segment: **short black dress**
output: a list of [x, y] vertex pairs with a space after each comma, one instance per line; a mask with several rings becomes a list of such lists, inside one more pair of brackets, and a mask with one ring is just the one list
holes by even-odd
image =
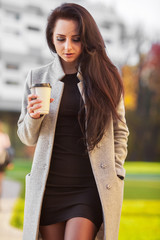
[[92, 221], [97, 226], [98, 230], [103, 220], [102, 208], [97, 188], [93, 174], [83, 135], [78, 119], [78, 114], [82, 100], [77, 84], [79, 81], [76, 74], [67, 74], [62, 80], [64, 83], [64, 91], [62, 97], [57, 121], [54, 144], [49, 173], [46, 185], [43, 201], [40, 221], [40, 225], [43, 226], [65, 221], [75, 217], [83, 217]]

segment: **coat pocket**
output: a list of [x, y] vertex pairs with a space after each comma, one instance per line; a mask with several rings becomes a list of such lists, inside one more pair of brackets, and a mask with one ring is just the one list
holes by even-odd
[[117, 175], [118, 178], [122, 180], [124, 180], [124, 177], [119, 175]]

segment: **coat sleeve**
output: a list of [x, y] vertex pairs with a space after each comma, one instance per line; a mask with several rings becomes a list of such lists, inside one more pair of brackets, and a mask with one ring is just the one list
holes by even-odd
[[27, 110], [28, 100], [28, 96], [30, 93], [30, 87], [32, 84], [32, 71], [30, 71], [27, 77], [25, 84], [23, 97], [22, 102], [21, 113], [18, 122], [18, 129], [17, 133], [21, 141], [25, 144], [29, 146], [33, 146], [36, 145], [38, 138], [41, 125], [42, 122], [44, 118], [44, 116], [38, 119], [35, 119], [31, 118]]
[[122, 176], [124, 179], [125, 175], [125, 170], [123, 167], [124, 162], [127, 155], [127, 144], [128, 140], [129, 132], [126, 122], [125, 115], [125, 110], [123, 97], [122, 95], [119, 103], [117, 107], [117, 113], [119, 117], [122, 121], [118, 120], [114, 120], [113, 122], [114, 126], [114, 138], [115, 156], [115, 166], [117, 175]]

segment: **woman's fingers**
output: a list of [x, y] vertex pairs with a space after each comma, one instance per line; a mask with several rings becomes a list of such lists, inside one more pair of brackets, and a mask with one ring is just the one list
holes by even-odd
[[34, 113], [34, 111], [41, 108], [42, 106], [42, 100], [38, 98], [38, 96], [34, 94], [30, 94], [29, 96], [28, 94], [28, 104], [27, 106], [28, 112], [32, 118], [36, 118], [36, 119], [40, 117], [40, 112], [38, 112]]
[[42, 100], [37, 96], [39, 95], [35, 95], [32, 94], [28, 95], [28, 105], [31, 104], [29, 105], [34, 105], [34, 104], [42, 102]]
[[32, 107], [26, 107], [28, 108], [28, 112], [31, 117], [36, 119], [39, 118], [40, 118], [40, 112], [38, 111], [34, 112], [35, 110], [41, 108], [41, 105], [35, 104], [37, 105], [35, 105]]
[[28, 104], [27, 108], [28, 108], [32, 107], [37, 106], [37, 105], [42, 103], [42, 100], [38, 99], [34, 99], [36, 100], [32, 100], [28, 102]]
[[30, 113], [30, 116], [35, 119], [41, 118], [40, 117], [40, 112], [35, 112], [37, 113], [32, 112], [34, 113]]
[[42, 104], [40, 104], [36, 102], [36, 104], [30, 105], [30, 103], [27, 107], [29, 113], [31, 113], [38, 109], [42, 107]]
[[38, 95], [34, 94], [29, 94], [28, 97], [28, 101], [30, 101], [38, 98]]
[[[39, 111], [33, 112], [36, 110], [41, 108], [42, 106], [42, 100], [37, 96], [39, 95], [31, 94], [29, 95], [28, 96], [28, 106], [27, 104], [28, 113], [29, 113], [31, 117], [36, 119], [40, 117], [40, 113]], [[52, 98], [50, 98], [50, 103], [54, 101], [54, 99]]]

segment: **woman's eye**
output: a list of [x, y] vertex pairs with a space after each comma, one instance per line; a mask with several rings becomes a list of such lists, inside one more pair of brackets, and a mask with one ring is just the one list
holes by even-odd
[[[61, 41], [62, 42], [66, 40], [66, 39], [61, 37], [57, 37], [56, 39], [57, 41]], [[75, 42], [80, 42], [80, 37], [76, 37], [78, 38], [73, 38], [72, 41]]]
[[58, 37], [57, 40], [58, 41], [64, 41], [66, 39]]
[[80, 37], [72, 39], [74, 42], [80, 42]]

